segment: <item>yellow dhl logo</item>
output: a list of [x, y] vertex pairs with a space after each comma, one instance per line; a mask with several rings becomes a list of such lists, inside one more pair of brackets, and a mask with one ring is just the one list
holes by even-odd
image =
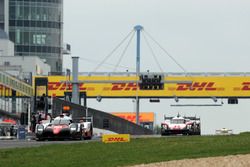
[[106, 134], [102, 135], [102, 142], [105, 143], [109, 143], [124, 142], [130, 142], [130, 135], [128, 134], [113, 134], [115, 135], [108, 134], [104, 135]]

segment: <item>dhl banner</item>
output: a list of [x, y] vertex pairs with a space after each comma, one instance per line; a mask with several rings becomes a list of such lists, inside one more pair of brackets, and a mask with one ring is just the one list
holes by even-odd
[[[121, 118], [125, 119], [134, 123], [136, 122], [136, 114], [131, 112], [114, 112], [110, 113]], [[139, 122], [143, 123], [144, 122], [154, 122], [154, 113], [152, 112], [140, 112], [139, 117]]]
[[7, 96], [11, 96], [12, 92], [12, 90], [11, 89], [0, 84], [0, 97]]
[[[134, 97], [138, 95], [140, 97], [171, 97], [175, 96], [180, 97], [210, 97], [214, 96], [219, 97], [250, 97], [250, 76], [193, 76], [189, 77], [182, 76], [178, 76], [164, 77], [165, 81], [171, 82], [172, 81], [191, 81], [191, 83], [164, 83], [164, 90], [141, 90], [137, 89], [137, 84], [135, 83], [84, 83], [85, 80], [92, 81], [98, 81], [102, 80], [109, 81], [121, 81], [134, 80], [138, 79], [134, 76], [79, 76], [79, 81], [81, 82], [79, 85], [79, 90], [82, 92], [87, 92], [87, 97], [95, 97], [99, 96], [106, 97]], [[72, 85], [65, 83], [66, 77], [64, 76], [48, 76], [48, 92], [49, 96], [57, 96], [61, 97], [64, 96], [64, 91], [72, 91]]]
[[[0, 97], [11, 97], [13, 96], [12, 92], [13, 94], [12, 89], [9, 88], [0, 84]], [[15, 96], [19, 97], [17, 96], [24, 96], [20, 93], [16, 92]]]
[[130, 142], [130, 135], [128, 134], [105, 134], [103, 135], [102, 136], [102, 142], [105, 143], [109, 143], [124, 142]]
[[37, 92], [37, 96], [43, 96], [41, 95], [46, 94], [46, 87], [44, 86], [37, 86], [36, 90]]

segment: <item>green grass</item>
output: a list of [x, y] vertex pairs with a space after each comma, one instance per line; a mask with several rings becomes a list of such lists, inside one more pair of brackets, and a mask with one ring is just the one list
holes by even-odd
[[72, 144], [60, 144], [29, 148], [5, 149], [0, 149], [0, 166], [9, 167], [79, 167], [87, 166], [96, 167], [106, 167], [132, 165], [136, 164], [157, 162], [182, 159], [187, 158], [193, 158], [214, 156], [218, 156], [250, 153], [250, 134], [243, 134], [245, 135], [223, 136], [194, 136], [180, 137], [160, 138], [138, 139], [134, 139], [129, 143], [123, 143], [105, 144], [100, 142], [96, 142]]

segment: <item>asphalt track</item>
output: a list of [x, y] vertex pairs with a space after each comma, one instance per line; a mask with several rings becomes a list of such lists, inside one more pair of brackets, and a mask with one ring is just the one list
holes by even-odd
[[0, 149], [16, 148], [37, 147], [45, 145], [60, 144], [65, 144], [80, 143], [84, 143], [100, 141], [100, 138], [95, 138], [91, 140], [85, 140], [73, 141], [69, 140], [61, 141], [43, 141], [27, 140], [15, 140], [17, 139], [11, 140], [0, 140]]
[[[102, 141], [100, 137], [94, 137], [90, 140], [74, 140], [56, 141], [38, 141], [31, 139], [19, 140], [15, 139], [9, 140], [0, 140], [0, 149], [17, 148], [35, 147], [43, 146], [44, 145], [60, 144], [64, 144], [81, 143], [98, 142]], [[133, 138], [150, 138], [171, 137], [182, 137], [180, 136], [170, 136], [152, 135], [134, 135], [130, 137]]]

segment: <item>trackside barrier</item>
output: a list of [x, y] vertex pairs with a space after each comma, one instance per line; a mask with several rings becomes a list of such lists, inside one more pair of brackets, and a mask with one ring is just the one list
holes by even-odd
[[20, 140], [24, 140], [26, 137], [26, 131], [24, 126], [22, 126], [18, 127], [17, 139], [18, 138]]
[[[93, 127], [95, 128], [108, 130], [117, 133], [115, 134], [120, 134], [141, 135], [145, 135], [149, 134], [149, 135], [153, 134], [153, 130], [147, 129], [141, 126], [121, 118], [105, 112], [91, 108], [87, 108], [83, 106], [72, 103], [55, 97], [54, 99], [53, 97], [52, 117], [55, 117], [61, 114], [63, 110], [62, 106], [68, 105], [71, 109], [72, 119], [76, 121], [76, 122], [79, 121], [79, 118], [82, 117], [90, 116], [93, 117]], [[87, 114], [86, 112], [87, 109]]]
[[128, 134], [105, 134], [103, 135], [102, 136], [102, 142], [105, 143], [110, 143], [125, 142], [130, 142], [130, 135]]

